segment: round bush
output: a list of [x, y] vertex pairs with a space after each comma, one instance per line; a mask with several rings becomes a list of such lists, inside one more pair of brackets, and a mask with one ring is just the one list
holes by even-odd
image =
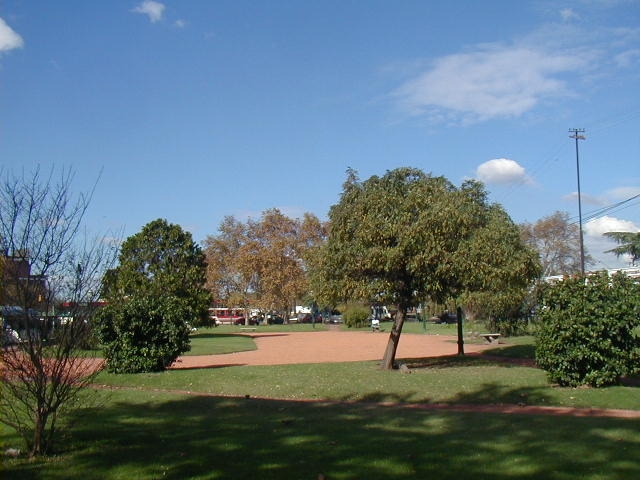
[[350, 328], [359, 328], [367, 326], [370, 320], [371, 314], [370, 308], [362, 305], [350, 304], [343, 308], [343, 317], [345, 325]]
[[98, 334], [103, 346], [108, 370], [114, 373], [130, 373], [153, 372], [165, 370], [183, 353], [190, 349], [189, 326], [185, 319], [194, 317], [191, 309], [178, 299], [171, 297], [160, 298], [147, 296], [128, 300], [118, 305], [109, 305], [98, 312], [97, 321]]
[[543, 290], [539, 315], [540, 327], [536, 343], [536, 359], [539, 366], [547, 371], [550, 380], [564, 386], [590, 385], [598, 387], [619, 383], [621, 377], [640, 371], [640, 339], [638, 329], [640, 322], [640, 286], [625, 275], [608, 276], [606, 271], [589, 277], [567, 279]]

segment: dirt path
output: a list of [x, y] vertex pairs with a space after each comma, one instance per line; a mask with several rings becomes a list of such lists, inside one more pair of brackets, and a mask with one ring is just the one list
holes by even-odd
[[[258, 332], [242, 334], [253, 338], [257, 346], [257, 350], [227, 354], [200, 356], [184, 356], [179, 358], [172, 368], [201, 368], [231, 365], [269, 365], [307, 363], [324, 363], [375, 360], [381, 360], [389, 337], [387, 332], [356, 332], [330, 330], [315, 332], [266, 333]], [[457, 354], [457, 336], [402, 334], [396, 357], [397, 359], [408, 358], [437, 357]], [[465, 344], [465, 353], [479, 352], [496, 346], [488, 344]]]

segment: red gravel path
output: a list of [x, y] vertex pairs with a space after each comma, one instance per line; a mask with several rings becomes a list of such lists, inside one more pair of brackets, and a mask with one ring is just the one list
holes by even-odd
[[[200, 356], [182, 356], [172, 368], [200, 368], [230, 365], [266, 365], [308, 363], [321, 363], [378, 360], [382, 359], [389, 336], [387, 332], [356, 332], [329, 330], [330, 331], [283, 333], [256, 332], [243, 334], [253, 338], [257, 346], [257, 350], [227, 354]], [[399, 344], [396, 359], [434, 357], [453, 355], [457, 353], [457, 337], [453, 336], [409, 334], [402, 334]], [[495, 347], [495, 345], [465, 344], [465, 353], [472, 353]]]

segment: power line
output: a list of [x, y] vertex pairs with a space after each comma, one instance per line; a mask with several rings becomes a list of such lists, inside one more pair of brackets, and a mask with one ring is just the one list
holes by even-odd
[[[587, 220], [591, 220], [603, 216], [604, 214], [625, 209], [635, 205], [635, 203], [628, 205], [632, 201], [640, 198], [640, 193], [619, 202], [609, 205], [605, 206], [601, 208], [590, 212], [586, 214], [584, 218]], [[570, 224], [575, 224], [578, 222], [573, 219], [578, 218], [574, 216], [569, 218], [569, 220], [574, 220]]]

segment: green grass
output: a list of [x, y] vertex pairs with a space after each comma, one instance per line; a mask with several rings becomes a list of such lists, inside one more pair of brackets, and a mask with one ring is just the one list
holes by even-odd
[[613, 387], [602, 389], [577, 389], [553, 387], [548, 384], [545, 373], [539, 369], [505, 364], [480, 357], [447, 357], [438, 359], [404, 359], [413, 372], [405, 376], [395, 371], [380, 371], [377, 362], [264, 366], [236, 366], [212, 369], [176, 370], [151, 374], [121, 375], [101, 373], [96, 381], [101, 384], [122, 387], [162, 390], [187, 390], [211, 395], [263, 397], [296, 400], [303, 399], [370, 402], [474, 404], [518, 404], [571, 407], [640, 409], [640, 389], [632, 387]]
[[[269, 332], [273, 333], [286, 332], [302, 332], [321, 331], [325, 331], [329, 328], [324, 324], [312, 324], [307, 324], [260, 325], [254, 326], [256, 325], [249, 326], [256, 328], [256, 332]], [[216, 333], [243, 333], [241, 329], [244, 325], [222, 325], [214, 328], [200, 329]]]
[[[424, 322], [412, 320], [407, 320], [403, 325], [402, 333], [436, 335], [457, 335], [457, 324], [439, 324], [428, 322]], [[464, 322], [464, 334], [469, 336], [471, 332], [487, 332], [482, 323], [478, 322]], [[384, 321], [379, 324], [382, 331], [387, 332], [391, 330], [393, 323], [390, 321]], [[359, 328], [348, 328], [342, 324], [341, 329], [356, 331], [366, 331], [370, 330], [370, 326]]]
[[244, 351], [256, 350], [255, 342], [248, 336], [239, 335], [233, 332], [225, 333], [222, 329], [212, 328], [200, 329], [196, 332], [190, 335], [191, 346], [191, 350], [184, 355], [197, 356], [204, 355], [223, 354]]
[[[154, 374], [125, 375], [99, 374], [97, 384], [119, 388], [95, 390], [100, 407], [82, 409], [60, 443], [61, 449], [54, 457], [32, 461], [3, 459], [6, 478], [19, 479], [224, 479], [315, 479], [321, 471], [330, 479], [513, 479], [605, 480], [640, 478], [637, 455], [640, 444], [640, 420], [511, 414], [465, 413], [419, 408], [425, 404], [515, 404], [640, 409], [640, 388], [571, 389], [549, 386], [542, 371], [495, 358], [532, 358], [532, 337], [510, 338], [484, 356], [404, 359], [412, 371], [411, 375], [379, 370], [377, 362], [267, 366], [237, 366], [207, 369], [177, 370]], [[235, 344], [238, 339], [251, 340], [220, 328], [198, 333], [204, 352], [213, 348], [207, 343]], [[16, 436], [5, 427], [0, 427], [0, 448], [20, 446]]]
[[6, 478], [55, 480], [96, 478], [111, 479], [316, 479], [320, 471], [330, 479], [475, 479], [507, 480], [512, 478], [593, 480], [639, 478], [640, 468], [636, 455], [640, 439], [640, 420], [459, 413], [393, 407], [272, 400], [204, 397], [137, 391], [98, 392], [104, 396], [102, 407], [83, 412], [57, 456], [37, 461], [5, 460]]

